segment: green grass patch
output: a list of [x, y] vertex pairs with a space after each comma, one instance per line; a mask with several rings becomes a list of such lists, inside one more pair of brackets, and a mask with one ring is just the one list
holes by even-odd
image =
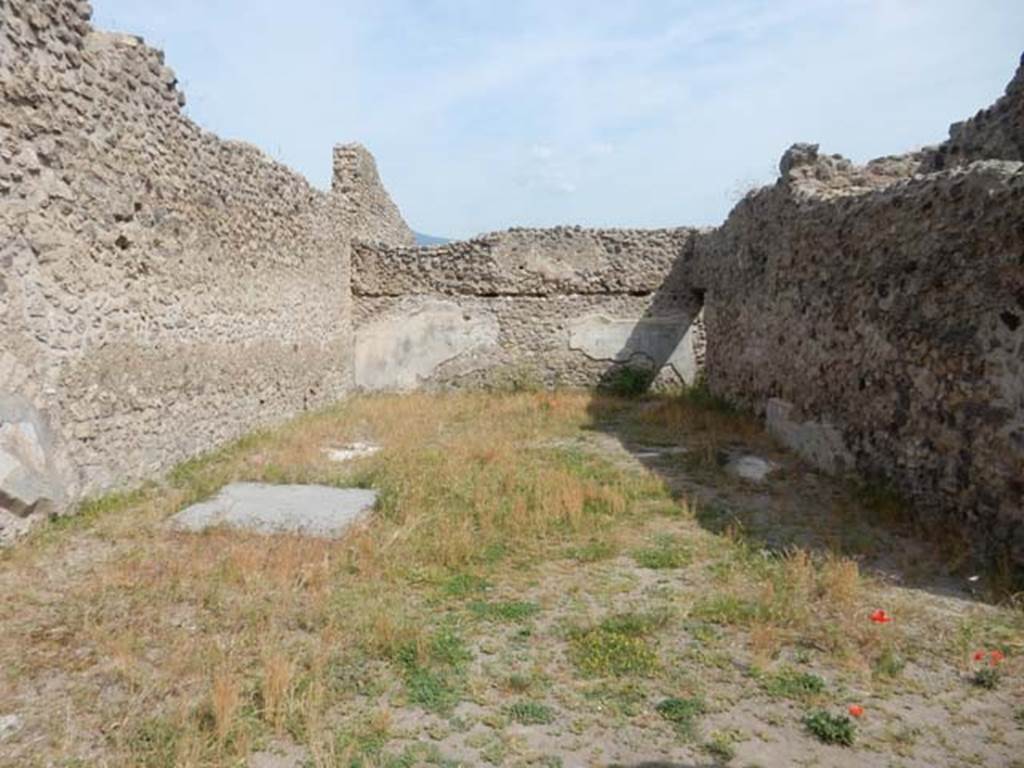
[[570, 657], [581, 673], [587, 676], [649, 676], [658, 669], [658, 658], [647, 637], [653, 630], [664, 625], [666, 617], [658, 614], [621, 614], [607, 619], [594, 628], [573, 630], [570, 634]]
[[724, 625], [741, 625], [748, 624], [758, 617], [759, 609], [756, 603], [731, 595], [714, 595], [703, 598], [696, 603], [691, 610], [690, 617], [695, 620]]
[[464, 667], [472, 658], [461, 637], [452, 626], [442, 626], [432, 637], [428, 645], [426, 660], [422, 661], [415, 646], [406, 646], [399, 650], [396, 660], [403, 666], [403, 677], [409, 701], [429, 711], [441, 713], [449, 712], [460, 700], [464, 681]]
[[670, 615], [663, 611], [642, 612], [644, 613], [629, 612], [613, 615], [603, 620], [599, 626], [604, 631], [635, 637], [644, 636], [664, 627], [669, 621]]
[[[670, 496], [662, 480], [642, 472], [623, 470], [607, 459], [577, 448], [562, 448], [545, 452], [543, 457], [546, 462], [557, 465], [578, 478], [616, 489], [629, 501], [664, 500]], [[588, 511], [601, 512], [600, 508], [589, 508]]]
[[741, 733], [734, 730], [713, 731], [708, 739], [702, 746], [702, 750], [709, 755], [719, 764], [729, 764], [736, 756], [735, 744], [743, 739]]
[[143, 768], [173, 768], [177, 763], [178, 743], [181, 736], [181, 729], [163, 719], [151, 718], [141, 722], [129, 735], [127, 745], [133, 759], [133, 764]]
[[667, 698], [660, 702], [655, 709], [664, 719], [672, 723], [678, 733], [686, 739], [691, 739], [695, 736], [697, 721], [706, 711], [705, 701], [699, 697], [690, 697], [688, 698]]
[[644, 683], [633, 678], [605, 678], [583, 691], [583, 696], [588, 702], [593, 704], [593, 711], [603, 717], [608, 715], [616, 717], [632, 718], [640, 716], [649, 706], [649, 696]]
[[984, 667], [977, 670], [971, 678], [973, 685], [988, 690], [994, 690], [999, 686], [1002, 677], [1001, 672], [998, 668], [992, 667]]
[[845, 715], [834, 715], [824, 710], [816, 710], [803, 717], [803, 724], [821, 743], [845, 746], [852, 746], [855, 739], [855, 727], [851, 719]]
[[612, 558], [617, 554], [617, 550], [615, 546], [609, 542], [595, 539], [587, 542], [579, 546], [570, 548], [567, 553], [570, 558], [582, 563], [591, 563]]
[[762, 689], [769, 695], [775, 698], [783, 698], [797, 700], [804, 700], [818, 696], [826, 691], [826, 681], [818, 675], [798, 671], [791, 668], [784, 668], [764, 678], [761, 683]]
[[486, 580], [480, 577], [470, 573], [461, 572], [453, 575], [444, 582], [442, 586], [442, 591], [446, 596], [456, 598], [463, 598], [486, 591], [491, 588], [491, 584]]
[[414, 768], [425, 765], [436, 765], [448, 768], [456, 768], [458, 764], [453, 761], [446, 760], [437, 745], [421, 743], [407, 746], [399, 755], [390, 754], [383, 756], [383, 768]]
[[898, 677], [903, 671], [906, 665], [906, 659], [901, 655], [891, 648], [886, 648], [874, 663], [873, 668], [876, 675], [880, 677], [891, 678]]
[[521, 701], [510, 705], [507, 709], [508, 716], [517, 723], [525, 725], [539, 725], [550, 724], [554, 719], [554, 712], [550, 707], [540, 702], [528, 701]]
[[454, 627], [447, 625], [437, 630], [431, 639], [430, 646], [430, 659], [434, 663], [455, 668], [459, 668], [472, 659], [472, 654], [465, 645], [463, 640]]
[[742, 410], [724, 398], [712, 393], [705, 381], [701, 380], [686, 388], [679, 396], [679, 399], [699, 409], [715, 413], [730, 415], [743, 415]]
[[654, 377], [652, 371], [631, 366], [625, 365], [608, 372], [604, 377], [599, 388], [617, 397], [632, 398], [641, 396], [649, 389]]
[[459, 687], [453, 679], [452, 675], [444, 671], [416, 666], [408, 670], [405, 675], [405, 686], [409, 701], [429, 711], [441, 713], [448, 712], [457, 704], [460, 699]]
[[353, 768], [360, 768], [371, 765], [376, 765], [386, 743], [388, 736], [386, 732], [371, 729], [360, 726], [353, 729], [345, 728], [339, 728], [334, 735], [334, 748], [336, 753], [349, 756], [348, 767]]
[[478, 618], [486, 621], [507, 622], [523, 622], [539, 613], [541, 608], [535, 602], [521, 601], [507, 601], [493, 602], [475, 601], [469, 604], [470, 611]]
[[662, 536], [657, 539], [654, 546], [638, 550], [632, 554], [637, 564], [647, 569], [674, 569], [683, 567], [691, 562], [692, 556], [688, 548], [679, 542], [678, 538], [671, 536]]

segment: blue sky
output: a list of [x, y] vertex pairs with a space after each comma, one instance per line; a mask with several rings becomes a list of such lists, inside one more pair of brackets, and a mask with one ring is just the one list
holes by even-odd
[[334, 143], [360, 141], [375, 153], [383, 179], [411, 225], [419, 231], [455, 238], [512, 226], [570, 224], [638, 227], [718, 224], [745, 188], [773, 179], [779, 156], [794, 141], [812, 141], [859, 161], [941, 141], [951, 123], [994, 101], [1011, 77], [1024, 46], [1024, 1], [1011, 0], [627, 0], [144, 0], [93, 0], [97, 27], [142, 35], [151, 44], [164, 49], [188, 96], [187, 114], [223, 137], [248, 140], [326, 189]]

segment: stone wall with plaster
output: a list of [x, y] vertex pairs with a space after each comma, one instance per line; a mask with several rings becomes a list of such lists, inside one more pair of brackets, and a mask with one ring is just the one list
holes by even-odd
[[702, 357], [699, 328], [700, 298], [685, 279], [695, 230], [593, 230], [564, 227], [551, 229], [516, 229], [432, 248], [390, 248], [356, 243], [353, 248], [353, 292], [356, 329], [355, 375], [357, 385], [370, 390], [482, 386], [520, 383], [553, 386], [594, 386], [627, 365], [657, 371], [659, 384], [670, 385], [694, 381]]
[[0, 539], [21, 531], [35, 518], [82, 496], [134, 483], [259, 426], [338, 399], [351, 384], [351, 309], [346, 205], [249, 145], [220, 139], [196, 126], [181, 113], [184, 98], [161, 54], [134, 37], [99, 32], [89, 25], [89, 3], [66, 0], [3, 0], [0, 4]]
[[[775, 434], [825, 470], [884, 480], [912, 501], [922, 519], [954, 525], [985, 542], [988, 555], [1024, 564], [1024, 163], [1007, 159], [980, 159], [929, 172], [923, 162], [934, 150], [857, 166], [840, 157], [820, 155], [815, 145], [796, 145], [784, 156], [777, 184], [751, 193], [735, 208], [721, 228], [697, 237], [692, 278], [706, 293], [706, 378], [713, 391], [765, 415]], [[1001, 122], [992, 145], [997, 155], [1024, 143], [1021, 122]], [[1008, 92], [1017, 101], [1001, 104], [999, 115], [1020, 114], [1023, 95], [1020, 72]]]

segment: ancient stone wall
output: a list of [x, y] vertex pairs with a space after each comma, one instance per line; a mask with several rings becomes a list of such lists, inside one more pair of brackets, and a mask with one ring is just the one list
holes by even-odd
[[769, 428], [820, 468], [885, 480], [913, 501], [920, 515], [976, 533], [992, 556], [1024, 563], [1024, 66], [996, 105], [953, 127], [942, 145], [860, 166], [802, 143], [785, 154], [778, 183], [747, 195], [718, 230], [512, 230], [433, 248], [412, 248], [413, 235], [382, 186], [372, 156], [357, 144], [335, 148], [333, 190], [327, 195], [250, 146], [208, 135], [181, 114], [184, 98], [161, 54], [135, 38], [92, 30], [88, 3], [71, 0], [0, 0], [0, 538], [83, 495], [145, 478], [245, 431], [340, 397], [353, 381], [366, 389], [532, 384], [584, 386], [605, 383], [627, 368], [646, 368], [660, 384], [692, 382], [702, 368], [712, 391], [766, 415]]
[[977, 160], [995, 159], [1017, 161], [1024, 161], [1024, 55], [1022, 55], [1021, 64], [1002, 97], [993, 105], [979, 111], [973, 118], [951, 125], [949, 132], [949, 139], [929, 152], [921, 170], [934, 171], [968, 164]]
[[351, 307], [348, 295], [349, 251], [341, 203], [249, 145], [221, 140], [195, 126], [179, 110], [185, 100], [161, 54], [134, 37], [102, 33], [89, 27], [89, 4], [67, 0], [1, 0], [0, 5], [0, 538], [25, 527], [32, 513], [61, 508], [69, 500], [143, 479], [258, 426], [339, 398], [351, 380]]
[[836, 156], [819, 156], [815, 146], [797, 145], [784, 156], [779, 183], [746, 196], [720, 229], [697, 237], [692, 280], [706, 291], [706, 378], [713, 391], [766, 415], [770, 429], [823, 470], [850, 472], [892, 485], [912, 502], [924, 521], [954, 526], [985, 543], [988, 555], [1024, 563], [1024, 163], [986, 159], [928, 175], [915, 172], [921, 157], [889, 158], [860, 168]]
[[366, 148], [358, 144], [335, 146], [332, 190], [343, 206], [345, 227], [353, 239], [390, 246], [412, 246], [415, 242], [415, 236], [381, 182], [374, 157]]
[[694, 230], [593, 230], [565, 227], [552, 229], [516, 229], [432, 248], [389, 248], [355, 243], [353, 251], [353, 290], [356, 330], [355, 377], [360, 388], [377, 389], [521, 384], [587, 386], [607, 381], [625, 366], [649, 370], [663, 384], [694, 380], [701, 356], [697, 326], [700, 300], [681, 276], [687, 271]]

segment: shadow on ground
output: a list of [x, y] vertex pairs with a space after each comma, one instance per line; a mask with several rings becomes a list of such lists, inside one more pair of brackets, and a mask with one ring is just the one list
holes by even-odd
[[[912, 510], [877, 489], [866, 489], [820, 473], [773, 441], [755, 416], [739, 413], [699, 389], [682, 396], [678, 410], [665, 405], [669, 396], [649, 397], [647, 391], [661, 370], [670, 363], [678, 344], [689, 343], [691, 323], [700, 322], [704, 292], [691, 283], [689, 254], [681, 253], [675, 267], [651, 298], [648, 316], [663, 317], [675, 311], [681, 321], [668, 337], [652, 346], [648, 329], [640, 323], [602, 378], [599, 389], [608, 394], [637, 398], [625, 409], [608, 408], [606, 399], [596, 395], [590, 409], [594, 430], [614, 439], [635, 460], [663, 480], [676, 498], [694, 502], [701, 527], [718, 534], [739, 531], [759, 548], [780, 553], [797, 548], [821, 555], [832, 553], [853, 557], [865, 572], [897, 584], [957, 598], [983, 599], [985, 575], [974, 575], [968, 549], [960, 539], [912, 525]], [[731, 460], [750, 455], [771, 462], [775, 468], [762, 483], [733, 477], [727, 468]], [[676, 423], [671, 419], [680, 413], [694, 416]]]
[[[924, 590], [942, 596], [982, 600], [985, 596], [984, 576], [971, 573], [967, 552], [938, 544], [906, 522], [907, 511], [887, 508], [901, 502], [886, 497], [874, 498], [870, 492], [851, 483], [822, 474], [773, 441], [754, 416], [712, 410], [721, 406], [700, 396], [694, 405], [686, 395], [636, 398], [623, 408], [609, 407], [607, 398], [595, 397], [589, 410], [593, 419], [591, 430], [616, 444], [625, 453], [664, 482], [674, 498], [691, 504], [701, 527], [716, 534], [743, 535], [755, 548], [777, 554], [800, 548], [818, 556], [833, 554], [854, 558], [864, 572], [893, 584]], [[741, 457], [755, 457], [771, 463], [773, 470], [760, 482], [737, 477], [728, 465]], [[674, 414], [696, 413], [694, 424], [674, 424]], [[700, 409], [713, 409], [703, 416]]]

